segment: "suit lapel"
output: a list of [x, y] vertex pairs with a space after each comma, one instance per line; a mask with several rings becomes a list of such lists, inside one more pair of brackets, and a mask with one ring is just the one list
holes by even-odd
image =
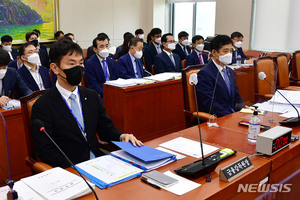
[[37, 84], [29, 71], [25, 65], [23, 65], [24, 69], [24, 78], [25, 76], [28, 81], [30, 85], [34, 86], [34, 90], [39, 90], [39, 88]]
[[[103, 68], [101, 64], [99, 59], [95, 53], [95, 56], [93, 60], [93, 63], [95, 63], [96, 72], [96, 74], [98, 70], [100, 74], [99, 73], [101, 80], [106, 80], [105, 74], [104, 73]], [[98, 68], [98, 65], [100, 69], [96, 69]]]

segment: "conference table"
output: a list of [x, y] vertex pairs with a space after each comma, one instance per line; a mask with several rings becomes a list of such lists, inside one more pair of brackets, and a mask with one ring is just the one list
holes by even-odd
[[[237, 193], [239, 184], [257, 184], [264, 180], [268, 179], [267, 183], [278, 183], [300, 168], [300, 144], [299, 140], [292, 143], [286, 148], [272, 156], [258, 155], [250, 158], [254, 168], [239, 177], [228, 183], [219, 179], [219, 170], [224, 167], [245, 156], [256, 154], [256, 146], [247, 142], [247, 128], [236, 124], [240, 121], [250, 119], [251, 114], [235, 113], [221, 118], [217, 120], [219, 127], [208, 127], [206, 123], [201, 124], [201, 128], [202, 138], [205, 144], [209, 144], [217, 147], [221, 149], [226, 147], [236, 150], [237, 154], [226, 159], [221, 162], [213, 173], [211, 182], [207, 184], [205, 176], [191, 180], [201, 184], [201, 186], [181, 196], [174, 195], [174, 194], [164, 190], [159, 190], [141, 182], [138, 178], [101, 190], [96, 187], [96, 191], [100, 199], [130, 199], [134, 198], [151, 199], [253, 199], [263, 193], [257, 192], [252, 193], [246, 192]], [[162, 143], [178, 137], [182, 137], [194, 140], [199, 141], [198, 127], [195, 126], [163, 136], [144, 143], [152, 147], [156, 147]], [[163, 172], [168, 170], [173, 171], [173, 170], [197, 160], [197, 159], [189, 156], [156, 170]], [[260, 116], [263, 124], [273, 126], [278, 125], [278, 121], [282, 119], [278, 114], [273, 114], [269, 113], [264, 116]], [[292, 187], [291, 198], [299, 194], [298, 188]], [[293, 134], [300, 135], [300, 128], [296, 126], [293, 130]], [[79, 199], [88, 199], [92, 198], [92, 194], [90, 194]], [[268, 124], [269, 119], [272, 115], [276, 123], [271, 122]], [[69, 170], [74, 172], [73, 168]]]

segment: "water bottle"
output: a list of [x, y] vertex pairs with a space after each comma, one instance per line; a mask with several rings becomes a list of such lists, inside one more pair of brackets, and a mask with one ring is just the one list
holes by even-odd
[[260, 133], [260, 119], [258, 117], [258, 112], [256, 109], [253, 113], [253, 115], [250, 120], [249, 122], [248, 137], [248, 141], [252, 143], [256, 143], [258, 134]]
[[238, 54], [236, 60], [236, 66], [241, 66], [241, 56], [242, 55]]

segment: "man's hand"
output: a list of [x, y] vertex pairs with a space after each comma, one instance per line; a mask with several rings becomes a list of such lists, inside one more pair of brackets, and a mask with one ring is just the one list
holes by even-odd
[[130, 141], [133, 145], [134, 146], [138, 145], [139, 146], [143, 146], [143, 143], [139, 140], [137, 140], [135, 136], [132, 134], [122, 134], [120, 137], [120, 138], [122, 142], [128, 142]]
[[10, 100], [10, 98], [6, 96], [4, 96], [4, 95], [0, 97], [0, 105], [1, 107], [6, 105]]

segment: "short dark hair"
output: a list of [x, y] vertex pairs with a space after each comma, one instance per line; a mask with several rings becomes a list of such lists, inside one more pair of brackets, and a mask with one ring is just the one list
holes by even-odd
[[142, 42], [143, 44], [143, 40], [137, 37], [135, 37], [131, 39], [129, 43], [129, 49], [131, 46], [136, 47], [138, 42]]
[[57, 64], [55, 65], [60, 66], [60, 63], [63, 57], [64, 56], [68, 54], [69, 55], [73, 54], [74, 52], [83, 56], [83, 52], [81, 48], [78, 44], [66, 39], [62, 39], [54, 43], [50, 48], [49, 55], [51, 62]]
[[6, 42], [12, 42], [13, 40], [13, 38], [12, 37], [8, 35], [5, 35], [1, 37], [1, 43]]
[[130, 34], [127, 35], [124, 40], [122, 46], [122, 51], [125, 53], [127, 53], [129, 49], [129, 43], [132, 38], [134, 38], [134, 35], [130, 33]]
[[1, 48], [0, 49], [0, 67], [6, 66], [8, 65], [10, 61], [10, 57], [7, 51], [6, 51]]
[[22, 44], [19, 49], [19, 53], [18, 51], [20, 58], [23, 54], [24, 56], [25, 48], [26, 48], [31, 45], [32, 45], [36, 47], [34, 44], [35, 43], [30, 42], [29, 42]]
[[104, 35], [103, 34], [101, 35], [97, 34], [99, 35], [93, 40], [93, 47], [97, 48], [97, 41], [103, 41], [107, 39], [108, 41], [108, 38]]
[[34, 31], [30, 31], [26, 33], [25, 38], [27, 42], [31, 36], [32, 35], [36, 35], [38, 38], [38, 33]]
[[37, 29], [32, 30], [37, 33], [39, 34], [37, 35], [41, 35], [41, 32]]
[[138, 29], [135, 31], [135, 35], [144, 34], [144, 31], [142, 29]]
[[239, 37], [244, 37], [242, 33], [238, 32], [233, 32], [231, 35], [231, 39], [235, 38], [236, 37], [241, 38]]
[[151, 41], [152, 41], [150, 33], [148, 33], [147, 36], [147, 42], [149, 45]]
[[163, 35], [161, 39], [161, 42], [167, 42], [167, 36], [174, 36], [170, 33], [167, 33]]
[[133, 34], [129, 32], [125, 32], [123, 35], [123, 39], [124, 39], [129, 35], [133, 35]]
[[211, 50], [216, 50], [218, 53], [219, 49], [221, 49], [224, 45], [231, 44], [232, 44], [232, 41], [230, 37], [226, 35], [218, 35], [210, 42], [210, 46]]
[[189, 35], [186, 31], [182, 31], [178, 33], [178, 39], [180, 39], [180, 38], [189, 36]]
[[103, 36], [107, 38], [108, 40], [108, 42], [110, 42], [110, 38], [109, 37], [106, 33], [102, 32], [98, 34], [97, 37], [101, 37], [100, 36], [102, 37]]
[[64, 32], [62, 31], [57, 31], [54, 35], [54, 37], [55, 39], [59, 37], [61, 33], [62, 34], [64, 35]]
[[150, 36], [153, 36], [157, 34], [161, 34], [162, 32], [163, 31], [159, 28], [153, 28], [150, 32]]
[[193, 44], [197, 43], [195, 42], [202, 39], [204, 42], [204, 38], [200, 35], [195, 35], [194, 37], [193, 35], [192, 42]]
[[66, 37], [73, 36], [74, 38], [74, 34], [72, 33], [68, 33], [63, 36]]

